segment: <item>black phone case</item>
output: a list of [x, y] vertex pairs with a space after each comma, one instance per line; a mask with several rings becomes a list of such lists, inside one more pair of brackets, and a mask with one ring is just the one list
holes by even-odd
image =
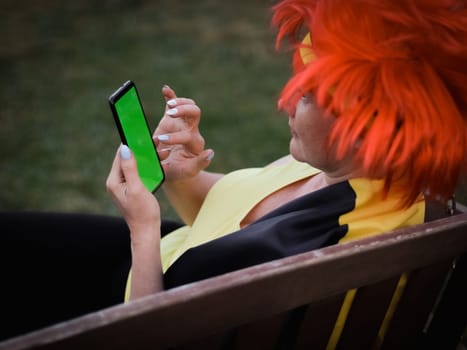
[[[139, 103], [141, 108], [143, 112], [144, 118], [149, 135], [151, 138], [151, 134], [148, 122], [145, 114], [137, 88], [135, 84], [132, 80], [127, 80], [124, 84], [113, 93], [109, 96], [108, 100], [112, 114], [120, 136], [121, 141], [124, 145], [128, 145], [128, 143], [115, 106], [116, 102], [123, 96], [127, 93], [126, 92], [132, 88], [135, 88]], [[161, 186], [165, 179], [165, 176], [162, 165], [160, 163], [160, 159], [156, 148], [154, 144], [154, 148], [163, 176], [163, 177], [159, 184], [150, 192], [154, 192]]]

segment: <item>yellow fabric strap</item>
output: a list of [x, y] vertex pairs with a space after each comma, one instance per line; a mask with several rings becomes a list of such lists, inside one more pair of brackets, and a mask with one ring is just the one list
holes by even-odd
[[398, 284], [394, 293], [387, 311], [380, 328], [374, 345], [373, 346], [373, 350], [379, 350], [384, 340], [386, 333], [391, 322], [395, 311], [405, 290], [407, 283], [408, 277], [408, 273], [403, 273], [400, 278]]
[[341, 309], [339, 313], [333, 330], [327, 345], [326, 350], [334, 350], [336, 347], [339, 341], [349, 313], [354, 300], [355, 296], [357, 292], [357, 289], [352, 289], [347, 292], [342, 305]]
[[131, 268], [130, 270], [127, 279], [125, 289], [124, 297], [124, 301], [127, 302], [130, 300], [131, 286]]
[[[383, 342], [387, 331], [391, 322], [396, 309], [406, 288], [408, 278], [408, 274], [406, 273], [401, 275], [384, 318], [379, 329], [378, 334], [372, 349], [375, 350], [379, 350]], [[358, 290], [356, 288], [348, 291], [344, 299], [333, 330], [329, 339], [326, 350], [334, 350], [339, 342], [342, 333], [355, 297]]]

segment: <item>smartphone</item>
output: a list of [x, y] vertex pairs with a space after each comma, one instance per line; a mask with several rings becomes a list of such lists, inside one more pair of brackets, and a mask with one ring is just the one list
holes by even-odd
[[164, 173], [149, 127], [136, 86], [133, 81], [128, 80], [108, 98], [109, 103], [122, 143], [128, 146], [135, 157], [140, 178], [147, 189], [151, 192], [156, 191], [163, 182], [165, 178]]

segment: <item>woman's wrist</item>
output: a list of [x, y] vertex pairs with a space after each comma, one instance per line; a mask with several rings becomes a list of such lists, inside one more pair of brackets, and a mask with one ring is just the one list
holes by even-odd
[[156, 224], [148, 225], [141, 225], [130, 227], [130, 235], [132, 248], [138, 248], [138, 246], [146, 246], [155, 245], [159, 246], [160, 238], [160, 223]]

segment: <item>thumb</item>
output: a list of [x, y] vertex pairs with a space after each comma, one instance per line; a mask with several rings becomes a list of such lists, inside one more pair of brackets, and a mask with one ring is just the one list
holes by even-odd
[[122, 173], [129, 188], [133, 187], [133, 186], [141, 184], [141, 181], [139, 177], [136, 161], [129, 147], [125, 145], [121, 145], [120, 151], [121, 163], [121, 167]]

